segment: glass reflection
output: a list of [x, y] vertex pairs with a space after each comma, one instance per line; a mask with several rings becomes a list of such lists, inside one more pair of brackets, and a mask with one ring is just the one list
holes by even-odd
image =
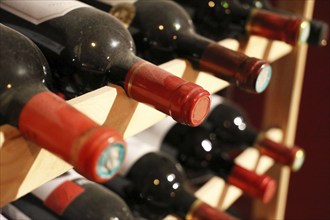
[[210, 140], [205, 139], [205, 141], [204, 139], [201, 143], [201, 145], [206, 152], [210, 152], [212, 149], [212, 144]]
[[167, 180], [170, 182], [171, 182], [175, 179], [175, 175], [174, 174], [170, 174], [167, 176]]

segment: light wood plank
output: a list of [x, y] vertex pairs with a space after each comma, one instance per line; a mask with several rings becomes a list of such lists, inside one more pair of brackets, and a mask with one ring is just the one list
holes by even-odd
[[[299, 109], [300, 99], [302, 88], [305, 64], [307, 53], [307, 48], [306, 44], [301, 46], [297, 47], [287, 56], [275, 62], [273, 65], [274, 74], [266, 96], [265, 110], [263, 122], [263, 126], [266, 127], [274, 126], [275, 124], [283, 130], [284, 134], [283, 142], [289, 146], [294, 144], [295, 135]], [[268, 173], [278, 181], [278, 191], [276, 196], [267, 206], [257, 201], [254, 202], [253, 215], [253, 219], [285, 219], [285, 211], [290, 175], [290, 171], [287, 167], [275, 166]], [[307, 0], [303, 1], [299, 0], [293, 0], [289, 1], [283, 0], [278, 0], [279, 7], [301, 15], [307, 18], [311, 18], [312, 16], [314, 5], [314, 0]]]

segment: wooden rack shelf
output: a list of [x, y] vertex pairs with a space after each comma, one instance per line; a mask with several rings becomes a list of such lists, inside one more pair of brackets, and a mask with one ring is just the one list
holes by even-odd
[[[71, 168], [71, 166], [47, 151], [33, 144], [22, 137], [17, 129], [8, 125], [2, 125], [0, 128], [0, 199], [0, 207], [20, 197]], [[72, 105], [100, 124], [110, 125], [122, 133], [126, 137], [131, 136], [151, 126], [166, 117], [166, 116], [151, 107], [137, 102], [127, 97], [123, 89], [117, 86], [109, 85], [68, 101]], [[193, 70], [190, 64], [184, 60], [176, 59], [159, 66], [172, 73], [185, 79], [196, 83], [202, 86], [212, 94], [228, 86], [228, 83], [209, 74]], [[244, 47], [244, 51], [247, 55], [268, 60], [270, 62], [274, 62], [287, 55], [292, 52], [292, 47], [284, 43], [276, 41], [271, 42], [263, 38], [251, 36]], [[221, 194], [226, 186], [222, 180], [218, 178], [213, 178], [206, 185], [196, 192], [196, 195], [209, 203], [222, 209], [229, 207], [242, 193], [236, 188], [229, 186], [226, 190], [225, 196]], [[268, 158], [260, 158], [253, 149], [245, 150], [237, 159], [237, 163], [249, 169], [254, 169], [259, 173], [264, 173], [272, 166], [273, 162]], [[234, 50], [239, 50], [239, 42], [229, 39], [218, 42], [224, 46]], [[250, 163], [252, 157], [256, 163], [254, 165]]]

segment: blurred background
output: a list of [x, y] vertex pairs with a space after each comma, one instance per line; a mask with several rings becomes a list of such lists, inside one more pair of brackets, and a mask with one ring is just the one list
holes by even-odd
[[[306, 159], [305, 163], [299, 172], [290, 174], [290, 180], [285, 217], [286, 220], [307, 220], [311, 219], [320, 220], [330, 220], [330, 117], [330, 111], [329, 107], [330, 95], [330, 56], [330, 45], [325, 47], [309, 47], [307, 58], [298, 120], [295, 143], [305, 149], [306, 153]], [[261, 115], [263, 96], [252, 95], [233, 89], [231, 96], [245, 108], [251, 117], [252, 122], [256, 127], [260, 127], [261, 121], [260, 115]], [[314, 9], [313, 18], [322, 20], [330, 24], [330, 0], [316, 0]], [[250, 208], [249, 201], [243, 197], [239, 206], [242, 211], [245, 209], [247, 213], [242, 216], [248, 216]]]

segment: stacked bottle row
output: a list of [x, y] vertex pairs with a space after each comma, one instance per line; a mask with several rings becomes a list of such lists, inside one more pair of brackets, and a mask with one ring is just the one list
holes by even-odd
[[[133, 214], [148, 219], [162, 218], [169, 214], [188, 219], [228, 219], [235, 218], [206, 204], [195, 197], [189, 185], [199, 186], [215, 175], [224, 179], [228, 184], [236, 186], [248, 195], [266, 203], [271, 200], [276, 190], [276, 182], [270, 176], [257, 174], [237, 165], [229, 155], [231, 150], [257, 146], [261, 154], [271, 157], [274, 161], [290, 167], [295, 171], [300, 169], [304, 159], [304, 151], [299, 147], [288, 148], [272, 141], [250, 127], [244, 116], [236, 106], [215, 96], [211, 99], [209, 91], [194, 83], [186, 81], [156, 66], [174, 58], [187, 59], [197, 71], [203, 71], [222, 79], [248, 92], [262, 93], [270, 83], [272, 71], [268, 62], [220, 46], [216, 41], [228, 37], [240, 37], [247, 34], [258, 35], [274, 40], [280, 40], [293, 45], [304, 43], [326, 45], [327, 25], [319, 21], [308, 20], [297, 16], [277, 12], [265, 4], [264, 9], [254, 9], [254, 2], [224, 1], [197, 1], [141, 0], [132, 2], [100, 1], [87, 0], [73, 1], [4, 1], [0, 3], [0, 23], [1, 39], [0, 125], [7, 124], [17, 127], [24, 137], [53, 153], [72, 165], [79, 174], [72, 172], [56, 179], [31, 192], [52, 210], [54, 217], [69, 219], [106, 219], [116, 216], [120, 219], [134, 219]], [[109, 83], [119, 85], [124, 89], [128, 97], [151, 106], [171, 117], [135, 136], [124, 140], [121, 133], [110, 127], [98, 124], [69, 105], [65, 101], [104, 86]], [[116, 206], [108, 207], [112, 197]], [[216, 29], [222, 30], [215, 34], [207, 31]], [[84, 213], [77, 207], [88, 206]], [[105, 184], [109, 190], [91, 181]], [[59, 195], [70, 191], [74, 194]], [[54, 192], [47, 187], [50, 183]], [[103, 204], [105, 213], [100, 211]], [[112, 193], [116, 191], [121, 197]]]
[[[16, 206], [32, 218], [44, 213], [58, 219], [108, 219], [112, 216], [121, 219], [131, 219], [135, 218], [150, 219], [161, 219], [170, 214], [177, 216], [182, 219], [211, 219], [233, 219], [235, 218], [208, 205], [194, 196], [193, 191], [214, 175], [224, 179], [226, 183], [241, 189], [245, 194], [266, 203], [272, 199], [276, 190], [276, 182], [270, 176], [257, 174], [238, 165], [229, 156], [231, 151], [239, 148], [258, 147], [261, 154], [272, 157], [276, 163], [292, 167], [293, 172], [299, 170], [303, 163], [304, 153], [302, 149], [296, 146], [291, 148], [272, 141], [264, 137], [262, 132], [257, 132], [250, 125], [244, 112], [231, 102], [215, 94], [212, 99], [215, 104], [205, 122], [196, 128], [182, 125], [169, 118], [134, 136], [126, 139], [127, 145], [127, 157], [119, 173], [111, 180], [101, 185], [91, 182], [72, 170], [36, 189], [30, 194], [8, 206], [4, 207], [5, 214], [14, 219], [9, 209], [12, 205]], [[33, 213], [23, 210], [27, 209], [26, 205], [35, 207]], [[89, 208], [81, 211], [81, 207]]]

